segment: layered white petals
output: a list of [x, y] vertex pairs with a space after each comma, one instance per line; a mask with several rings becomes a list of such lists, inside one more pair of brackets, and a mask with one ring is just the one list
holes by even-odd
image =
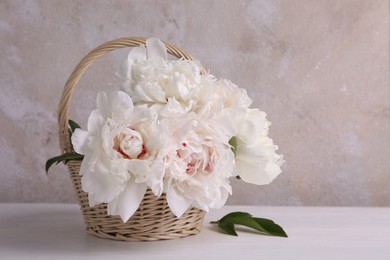
[[122, 192], [129, 177], [126, 173], [125, 168], [123, 172], [115, 172], [115, 174], [111, 174], [107, 168], [100, 164], [98, 167], [94, 167], [93, 171], [88, 171], [84, 173], [81, 182], [83, 191], [88, 193], [91, 200], [101, 203], [108, 203], [114, 199], [121, 192]]
[[[165, 46], [159, 39], [153, 38], [146, 41], [146, 45], [133, 48], [128, 56], [125, 76], [126, 80], [122, 87], [124, 92], [118, 91], [109, 94], [99, 93], [97, 99], [97, 109], [92, 112], [88, 120], [87, 130], [76, 129], [72, 137], [72, 143], [76, 152], [85, 155], [80, 170], [83, 191], [87, 192], [90, 206], [107, 202], [109, 215], [119, 215], [125, 223], [134, 214], [142, 200], [147, 189], [151, 189], [156, 196], [166, 193], [168, 205], [174, 214], [178, 217], [182, 216], [189, 207], [196, 207], [205, 211], [223, 206], [232, 191], [229, 179], [238, 175], [246, 182], [257, 184], [269, 184], [281, 171], [282, 157], [276, 154], [277, 147], [268, 136], [269, 123], [264, 112], [249, 108], [252, 102], [245, 90], [224, 79], [218, 80], [210, 74], [201, 74], [201, 67], [197, 61], [167, 59], [167, 51]], [[238, 143], [234, 154], [229, 142], [234, 137]]]
[[157, 38], [148, 38], [146, 42], [147, 51], [147, 55], [149, 59], [162, 59], [166, 60], [167, 58], [167, 52], [164, 44]]
[[236, 171], [243, 181], [259, 185], [268, 184], [281, 173], [280, 165], [282, 164], [282, 157], [276, 154], [277, 147], [268, 136], [268, 130], [270, 123], [266, 118], [265, 113], [255, 109], [248, 109], [246, 115], [239, 123], [238, 132], [236, 136], [237, 143], [236, 154]]
[[195, 118], [191, 118], [180, 122], [173, 122], [172, 128], [173, 132], [171, 143], [171, 150], [167, 155], [166, 160], [167, 162], [164, 183], [164, 190], [167, 194], [168, 203], [174, 214], [179, 218], [190, 205], [197, 207], [203, 210], [207, 211], [211, 208], [218, 208], [224, 205], [229, 194], [231, 194], [231, 189], [229, 178], [233, 176], [234, 157], [226, 138], [222, 138], [211, 128], [207, 122], [199, 121]]
[[135, 104], [146, 104], [153, 107], [157, 110], [163, 110], [159, 115], [165, 117], [173, 117], [177, 115], [197, 110], [201, 104], [200, 101], [203, 90], [208, 88], [214, 79], [208, 75], [201, 75], [198, 62], [181, 59], [182, 60], [167, 60], [167, 52], [165, 46], [157, 39], [153, 38], [146, 41], [146, 53], [144, 46], [137, 47], [141, 50], [133, 49], [130, 53], [128, 59], [127, 80], [123, 86], [123, 90], [131, 96]]
[[[109, 214], [118, 214], [125, 222], [134, 213], [143, 197], [148, 186], [150, 186], [155, 195], [159, 196], [162, 192], [164, 166], [163, 155], [159, 152], [166, 139], [165, 134], [157, 129], [157, 114], [146, 106], [140, 106], [134, 107], [131, 99], [125, 92], [117, 91], [109, 94], [99, 93], [97, 99], [97, 109], [92, 112], [89, 118], [87, 131], [77, 129], [71, 138], [75, 151], [85, 155], [80, 170], [82, 189], [88, 193], [90, 206], [102, 203], [108, 203]], [[158, 140], [157, 144], [151, 144], [145, 141], [151, 139]]]
[[[214, 87], [215, 97], [216, 100], [213, 101], [214, 106], [221, 106], [225, 109], [231, 109], [235, 111], [239, 116], [243, 116], [243, 112], [252, 104], [252, 101], [247, 94], [246, 90], [238, 87], [230, 81], [225, 79], [222, 79], [215, 82], [213, 86]], [[214, 109], [219, 109], [215, 107]]]
[[74, 150], [78, 153], [80, 154], [84, 154], [88, 153], [89, 150], [88, 145], [88, 138], [89, 134], [88, 131], [83, 130], [79, 128], [77, 128], [71, 138], [72, 138], [72, 142]]
[[147, 184], [143, 183], [127, 182], [127, 184], [123, 191], [113, 200], [109, 204], [108, 202], [107, 211], [108, 215], [119, 215], [123, 222], [127, 222], [131, 216], [135, 213], [144, 197], [144, 195], [147, 189]]
[[187, 209], [191, 206], [192, 202], [192, 200], [182, 195], [177, 192], [176, 187], [170, 187], [166, 192], [168, 205], [175, 216], [179, 217], [183, 215]]

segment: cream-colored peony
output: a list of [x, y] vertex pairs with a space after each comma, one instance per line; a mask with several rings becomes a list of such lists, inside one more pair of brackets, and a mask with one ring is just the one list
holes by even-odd
[[77, 129], [72, 136], [72, 143], [76, 152], [84, 155], [80, 171], [82, 178], [82, 188], [88, 195], [90, 207], [102, 203], [108, 203], [108, 215], [120, 215], [125, 223], [137, 209], [145, 194], [147, 187], [151, 188], [154, 194], [158, 196], [162, 194], [163, 175], [164, 171], [163, 150], [167, 139], [162, 128], [157, 127], [157, 114], [146, 106], [134, 107], [131, 99], [125, 92], [117, 91], [109, 94], [99, 93], [97, 99], [97, 109], [92, 112], [88, 120], [88, 130]]
[[192, 112], [197, 110], [201, 97], [209, 93], [209, 87], [215, 80], [211, 75], [201, 75], [199, 62], [181, 59], [177, 60], [171, 60], [167, 59], [167, 51], [164, 44], [159, 39], [151, 38], [146, 41], [146, 47], [142, 45], [131, 50], [128, 56], [126, 81], [123, 86], [123, 90], [131, 96], [135, 105], [145, 104], [156, 109], [161, 117], [174, 117], [181, 114]]
[[238, 132], [236, 136], [237, 145], [236, 150], [236, 164], [235, 171], [240, 176], [243, 181], [259, 185], [268, 184], [281, 173], [280, 167], [283, 161], [281, 156], [275, 153], [278, 148], [268, 136], [268, 131], [270, 123], [266, 118], [266, 114], [258, 109], [247, 109], [247, 113], [242, 119], [238, 121]]
[[166, 170], [164, 178], [164, 192], [166, 192], [168, 204], [174, 214], [179, 217], [191, 206], [207, 211], [211, 208], [219, 208], [224, 205], [231, 190], [229, 178], [233, 176], [234, 162], [234, 155], [228, 143], [229, 139], [226, 135], [219, 135], [215, 130], [208, 122], [199, 120], [192, 116], [186, 119], [180, 118], [170, 122], [172, 134], [170, 142], [169, 151], [166, 156]]
[[237, 115], [237, 117], [241, 117], [245, 115], [247, 109], [252, 103], [252, 101], [247, 94], [246, 90], [238, 87], [230, 81], [225, 79], [216, 80], [213, 86], [214, 97], [212, 102], [213, 106], [213, 110], [224, 109], [234, 110]]
[[[256, 184], [269, 184], [281, 171], [282, 157], [276, 154], [277, 147], [268, 136], [269, 125], [264, 112], [249, 108], [252, 102], [244, 89], [239, 88], [228, 80], [217, 80], [210, 74], [203, 75], [197, 62], [185, 60], [168, 60], [166, 47], [160, 40], [151, 38], [147, 40], [146, 45], [135, 48], [130, 52], [127, 62], [127, 79], [123, 87], [124, 92], [119, 91], [109, 94], [99, 93], [97, 100], [97, 109], [92, 112], [89, 118], [87, 131], [77, 129], [71, 138], [75, 151], [84, 155], [80, 171], [83, 190], [88, 193], [90, 206], [102, 203], [108, 203], [108, 215], [120, 215], [124, 223], [135, 213], [148, 187], [158, 196], [166, 192], [168, 205], [178, 218], [191, 206], [207, 211], [211, 208], [221, 208], [231, 193], [230, 178], [239, 175], [243, 181]], [[237, 146], [233, 152], [229, 143], [230, 139], [235, 139]]]

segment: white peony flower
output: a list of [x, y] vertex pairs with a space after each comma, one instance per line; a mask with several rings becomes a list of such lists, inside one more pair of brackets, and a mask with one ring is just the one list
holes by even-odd
[[237, 145], [236, 150], [236, 162], [235, 171], [240, 176], [243, 181], [259, 185], [268, 184], [281, 173], [280, 167], [282, 163], [282, 157], [275, 153], [277, 147], [268, 136], [268, 130], [270, 123], [266, 118], [266, 114], [258, 109], [247, 109], [247, 112], [244, 118], [238, 122], [238, 132], [236, 136]]
[[252, 104], [252, 101], [247, 94], [246, 90], [238, 87], [230, 81], [225, 79], [220, 79], [213, 84], [214, 97], [213, 104], [215, 106], [220, 106], [224, 109], [229, 109], [234, 110], [239, 113], [241, 117], [246, 113], [246, 109]]
[[[239, 175], [243, 181], [256, 184], [269, 184], [281, 171], [282, 157], [276, 154], [277, 147], [268, 136], [269, 125], [264, 112], [249, 108], [252, 102], [245, 90], [224, 79], [218, 80], [210, 74], [201, 75], [199, 62], [184, 60], [168, 60], [165, 45], [157, 39], [147, 39], [146, 45], [132, 49], [127, 59], [126, 82], [122, 87], [124, 92], [119, 91], [109, 94], [99, 93], [97, 100], [97, 109], [92, 112], [89, 118], [87, 131], [77, 129], [72, 137], [73, 146], [76, 152], [84, 155], [80, 171], [82, 178], [82, 188], [88, 195], [90, 206], [107, 203], [108, 215], [120, 215], [125, 223], [136, 211], [149, 187], [157, 197], [166, 192], [168, 205], [174, 214], [179, 217], [191, 206], [207, 211], [211, 208], [221, 208], [232, 191], [229, 178]], [[236, 140], [237, 147], [233, 153], [229, 142], [232, 138]]]
[[162, 152], [166, 138], [162, 129], [157, 129], [157, 114], [146, 106], [140, 106], [134, 107], [131, 98], [123, 92], [118, 91], [110, 94], [99, 93], [97, 99], [97, 109], [92, 112], [88, 120], [88, 131], [77, 129], [72, 136], [72, 143], [76, 152], [84, 155], [80, 171], [82, 178], [82, 189], [88, 193], [90, 207], [100, 203], [108, 203], [108, 215], [120, 215], [125, 223], [137, 209], [145, 194], [147, 187], [150, 187], [156, 196], [161, 195], [162, 190], [164, 167]]
[[198, 110], [196, 112], [201, 119], [207, 120], [211, 123], [214, 130], [227, 135], [230, 137], [234, 136], [237, 132], [238, 121], [242, 119], [246, 114], [247, 109], [251, 105], [252, 101], [248, 96], [246, 90], [238, 87], [229, 80], [221, 79], [214, 82], [212, 85], [208, 86], [209, 92], [205, 92], [199, 102]]
[[159, 111], [159, 115], [163, 117], [172, 117], [194, 111], [198, 110], [198, 103], [201, 96], [209, 92], [209, 86], [215, 81], [214, 77], [207, 75], [201, 75], [198, 62], [181, 59], [179, 60], [167, 60], [167, 52], [164, 44], [159, 39], [151, 38], [146, 41], [146, 47], [142, 46], [132, 49], [128, 57], [127, 80], [123, 86], [123, 90], [131, 96], [135, 105], [146, 104], [153, 107]]
[[206, 211], [210, 208], [219, 208], [224, 205], [231, 190], [229, 178], [233, 176], [234, 160], [234, 155], [228, 143], [228, 136], [219, 136], [207, 122], [198, 120], [194, 118], [184, 120], [171, 122], [172, 126], [172, 138], [170, 142], [170, 151], [166, 157], [166, 170], [164, 180], [164, 191], [167, 195], [167, 201], [170, 208], [175, 215], [179, 218], [191, 205]]

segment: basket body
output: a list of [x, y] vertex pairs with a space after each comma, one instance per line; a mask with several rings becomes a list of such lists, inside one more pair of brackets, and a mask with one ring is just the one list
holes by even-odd
[[[108, 239], [127, 241], [148, 241], [179, 238], [200, 233], [205, 212], [196, 208], [189, 208], [179, 219], [174, 215], [168, 206], [165, 194], [163, 194], [158, 198], [148, 189], [139, 207], [132, 217], [124, 224], [119, 216], [111, 216], [107, 215], [107, 204], [101, 204], [94, 207], [89, 207], [88, 194], [82, 191], [81, 182], [81, 177], [79, 173], [81, 162], [77, 161], [71, 161], [67, 163], [72, 182], [80, 205], [86, 227], [87, 232], [95, 236]], [[145, 44], [146, 38], [124, 38], [108, 42], [100, 46], [93, 50], [86, 56], [82, 59], [70, 76], [64, 88], [59, 105], [58, 116], [60, 149], [62, 153], [72, 152], [73, 148], [70, 139], [70, 134], [68, 128], [68, 115], [69, 105], [73, 91], [77, 83], [83, 74], [93, 62], [96, 59], [108, 52], [117, 49], [125, 47], [134, 47], [140, 44]], [[166, 44], [167, 49], [170, 54], [179, 58], [192, 59], [190, 55], [174, 46]]]
[[166, 198], [164, 193], [158, 198], [148, 189], [143, 200], [134, 215], [124, 224], [119, 216], [111, 216], [107, 215], [107, 204], [101, 204], [91, 208], [88, 202], [88, 194], [82, 191], [81, 184], [81, 177], [79, 174], [80, 162], [69, 162], [68, 167], [73, 185], [75, 191], [79, 202], [86, 227], [88, 233], [98, 237], [115, 240], [130, 241], [149, 241], [178, 238], [198, 234], [201, 230], [205, 212], [196, 208], [189, 208], [179, 219], [173, 214], [167, 204]]

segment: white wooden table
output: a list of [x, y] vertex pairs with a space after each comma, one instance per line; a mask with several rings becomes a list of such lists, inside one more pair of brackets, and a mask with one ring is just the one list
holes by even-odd
[[[180, 239], [151, 242], [128, 242], [112, 241], [93, 237], [85, 232], [81, 214], [78, 205], [72, 204], [0, 204], [0, 259], [156, 259], [198, 259], [306, 259], [390, 259], [390, 208], [385, 208], [281, 207], [227, 206], [220, 210], [214, 210], [207, 214], [202, 232], [198, 235]], [[255, 216], [269, 218], [282, 226], [290, 237], [283, 238], [260, 235], [248, 232], [238, 231], [238, 237], [229, 236], [218, 232], [214, 225], [209, 224], [210, 220], [215, 220], [232, 211], [247, 211]]]

